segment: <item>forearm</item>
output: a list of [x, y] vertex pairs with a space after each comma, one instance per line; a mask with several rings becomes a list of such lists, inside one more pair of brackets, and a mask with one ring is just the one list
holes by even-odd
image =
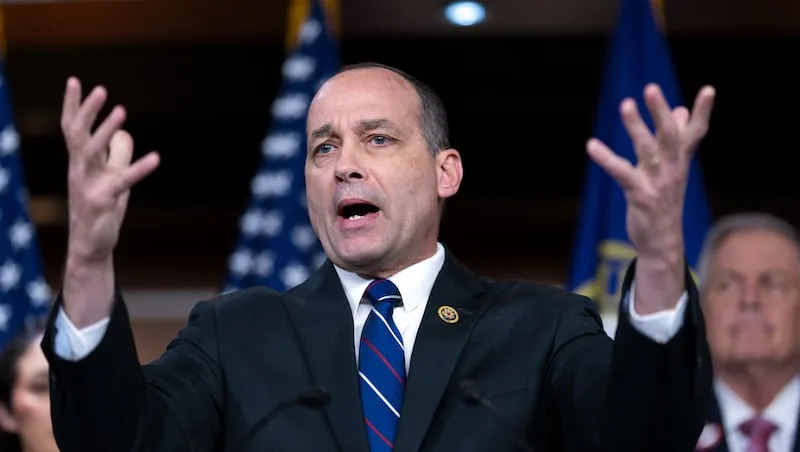
[[[584, 309], [567, 312], [560, 320], [549, 373], [553, 401], [563, 431], [577, 432], [567, 440], [565, 450], [664, 451], [691, 450], [702, 427], [711, 384], [709, 354], [704, 332], [702, 314], [699, 310], [697, 292], [686, 269], [684, 275], [687, 294], [682, 314], [682, 327], [665, 343], [659, 343], [636, 329], [631, 323], [626, 307], [621, 310], [614, 342], [605, 336], [593, 304], [587, 300]], [[632, 267], [625, 276], [623, 292], [628, 294], [635, 275]]]
[[132, 445], [142, 439], [144, 413], [152, 410], [147, 408], [152, 399], [147, 395], [149, 391], [139, 364], [132, 333], [122, 301], [118, 299], [118, 304], [109, 323], [109, 328], [100, 344], [89, 355], [77, 362], [68, 361], [58, 357], [54, 351], [55, 316], [60, 304], [56, 305], [46, 337], [44, 350], [49, 362], [52, 376], [51, 398], [54, 409], [52, 413], [54, 432], [62, 452], [89, 450], [117, 450], [121, 451], [138, 450]]
[[[619, 316], [620, 321], [615, 338], [608, 394], [608, 419], [615, 419], [606, 428], [615, 430], [612, 439], [618, 446], [618, 450], [691, 450], [702, 428], [711, 386], [711, 371], [708, 345], [705, 337], [703, 316], [699, 306], [698, 292], [688, 268], [684, 266], [682, 274], [686, 295], [680, 329], [663, 344], [645, 336], [631, 324], [631, 319], [623, 306]], [[623, 293], [627, 294], [641, 267], [630, 267], [623, 284]], [[642, 435], [630, 435], [635, 431]]]
[[619, 450], [645, 450], [660, 451], [691, 450], [702, 427], [710, 391], [710, 367], [707, 347], [696, 306], [696, 295], [690, 295], [682, 329], [666, 344], [659, 344], [643, 336], [628, 324], [628, 319], [621, 319], [614, 344], [613, 359], [608, 390], [606, 413], [607, 419], [614, 419], [607, 423], [606, 428], [614, 432], [609, 438]]
[[61, 451], [180, 452], [188, 451], [209, 452], [216, 449], [220, 427], [220, 413], [223, 400], [219, 367], [216, 357], [216, 337], [213, 333], [214, 318], [213, 303], [201, 304], [193, 310], [187, 327], [158, 360], [144, 367], [140, 365], [128, 314], [119, 292], [115, 292], [110, 318], [103, 338], [94, 350], [77, 362], [59, 358], [54, 350], [56, 329], [55, 318], [63, 300], [59, 299], [54, 308], [44, 341], [44, 349], [52, 374], [51, 396], [53, 427]]

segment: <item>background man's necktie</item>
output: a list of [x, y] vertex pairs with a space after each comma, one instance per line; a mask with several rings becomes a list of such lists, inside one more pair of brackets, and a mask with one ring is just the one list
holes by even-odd
[[746, 449], [747, 452], [769, 452], [768, 444], [771, 435], [777, 430], [777, 426], [773, 423], [760, 417], [756, 417], [744, 422], [739, 426], [739, 430], [749, 438], [748, 445]]

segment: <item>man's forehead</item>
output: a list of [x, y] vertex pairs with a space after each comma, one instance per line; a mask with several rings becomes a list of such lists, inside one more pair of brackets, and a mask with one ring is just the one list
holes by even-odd
[[412, 89], [410, 83], [403, 77], [399, 74], [388, 69], [380, 67], [361, 67], [344, 71], [337, 74], [332, 77], [323, 84], [320, 91], [330, 87], [338, 87], [354, 85], [357, 87], [372, 86], [390, 89]]
[[764, 230], [765, 234], [761, 235], [762, 240], [754, 242], [752, 237], [737, 232], [723, 239], [712, 256], [711, 263], [712, 268], [723, 270], [730, 270], [737, 269], [742, 271], [765, 270], [774, 270], [778, 269], [800, 273], [800, 247], [791, 239], [773, 231]]
[[416, 116], [419, 112], [420, 102], [416, 92], [410, 84], [398, 74], [382, 68], [357, 68], [338, 74], [326, 82], [312, 99], [307, 122], [307, 133], [311, 133], [334, 120], [334, 115], [346, 114], [348, 122], [355, 123], [380, 119], [401, 120], [400, 116], [409, 113]]
[[777, 231], [767, 228], [748, 228], [740, 230], [733, 231], [721, 238], [717, 247], [717, 251], [724, 250], [732, 250], [736, 249], [752, 253], [773, 253], [777, 252], [781, 253], [788, 250], [794, 251], [800, 256], [800, 245], [792, 239]]
[[399, 75], [386, 69], [380, 68], [360, 68], [346, 71], [336, 75], [324, 83], [313, 98], [310, 107], [312, 111], [321, 105], [328, 107], [332, 101], [335, 105], [351, 99], [371, 100], [378, 101], [392, 99], [394, 103], [402, 100], [409, 101], [410, 106], [418, 102], [415, 90], [406, 80]]

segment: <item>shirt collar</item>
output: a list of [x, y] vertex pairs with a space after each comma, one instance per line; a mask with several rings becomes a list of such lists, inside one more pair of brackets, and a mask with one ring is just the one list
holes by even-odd
[[797, 407], [800, 400], [800, 378], [795, 377], [787, 384], [764, 411], [763, 417], [777, 425], [780, 431], [794, 431], [797, 425], [797, 420], [798, 412]]
[[[797, 406], [800, 401], [800, 377], [795, 377], [781, 390], [761, 414], [761, 417], [773, 423], [778, 427], [778, 431], [791, 432], [795, 430], [798, 419], [798, 413]], [[715, 390], [722, 415], [725, 431], [738, 431], [739, 425], [759, 414], [737, 395], [725, 382], [718, 378], [714, 382]]]
[[[396, 285], [403, 299], [402, 308], [409, 313], [427, 302], [434, 283], [444, 263], [445, 253], [441, 243], [437, 243], [436, 252], [430, 257], [412, 265], [387, 278]], [[363, 295], [372, 279], [366, 279], [355, 273], [343, 269], [334, 265], [353, 314], [361, 302]]]

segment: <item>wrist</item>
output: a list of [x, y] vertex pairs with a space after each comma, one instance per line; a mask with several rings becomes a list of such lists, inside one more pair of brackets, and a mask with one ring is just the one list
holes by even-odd
[[637, 257], [635, 279], [636, 288], [635, 297], [635, 309], [637, 314], [644, 315], [666, 310], [674, 309], [681, 295], [685, 290], [685, 258], [682, 250], [671, 250], [667, 252], [663, 252], [653, 256], [647, 255]]
[[685, 254], [682, 246], [671, 246], [671, 247], [655, 250], [648, 250], [637, 253], [637, 270], [643, 267], [651, 271], [675, 273], [676, 272], [682, 274], [685, 263]]
[[666, 264], [671, 264], [680, 263], [683, 259], [685, 245], [684, 238], [681, 227], [658, 225], [656, 224], [639, 234], [634, 244], [639, 258], [654, 261], [662, 261]]
[[82, 256], [77, 256], [69, 254], [66, 260], [62, 292], [63, 307], [68, 317], [76, 327], [81, 328], [88, 326], [109, 316], [114, 297], [114, 273], [113, 260], [110, 255], [103, 259], [86, 259]]
[[70, 239], [67, 246], [67, 264], [77, 268], [90, 267], [101, 267], [107, 265], [113, 258], [113, 249], [103, 249], [88, 243], [92, 243], [90, 240]]

